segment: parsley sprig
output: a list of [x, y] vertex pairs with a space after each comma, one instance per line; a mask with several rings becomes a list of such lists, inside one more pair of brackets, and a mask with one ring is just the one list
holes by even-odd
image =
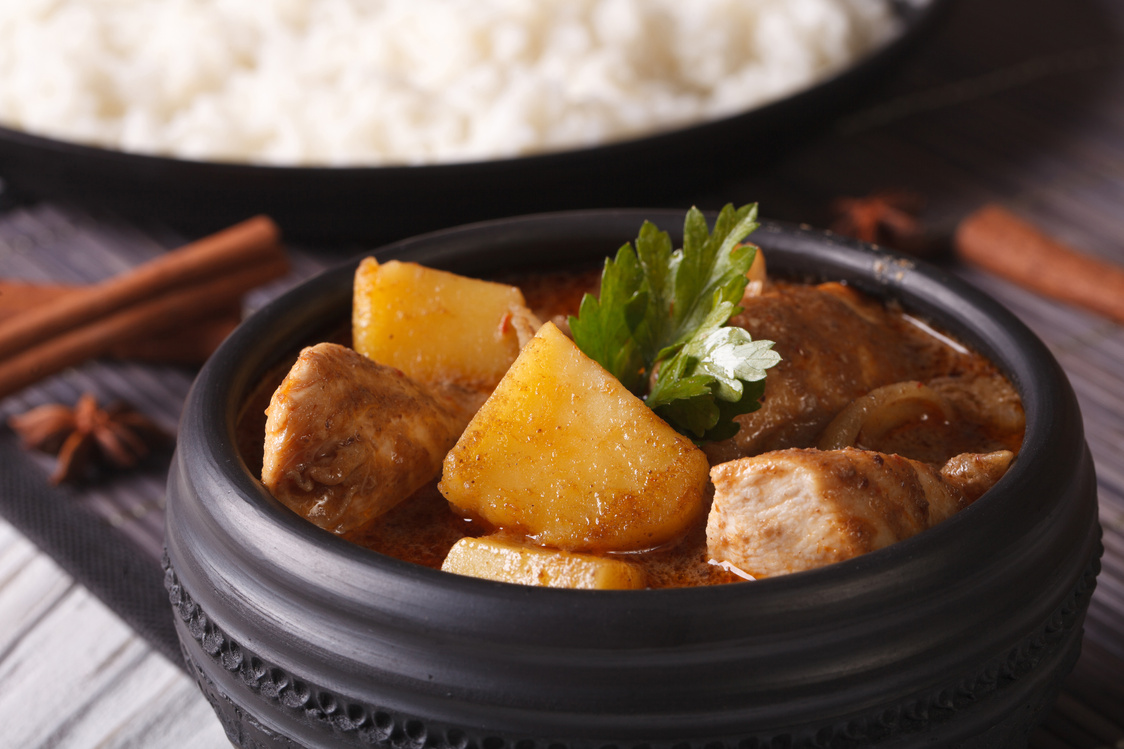
[[577, 315], [569, 320], [574, 339], [580, 349], [607, 369], [675, 429], [699, 442], [721, 440], [733, 436], [739, 428], [733, 417], [758, 409], [764, 390], [765, 371], [781, 360], [770, 341], [754, 341], [743, 328], [726, 326], [731, 317], [737, 314], [757, 248], [742, 241], [757, 227], [757, 204], [740, 207], [724, 206], [710, 232], [704, 215], [693, 207], [685, 218], [683, 248], [673, 251], [669, 235], [649, 222], [644, 223], [634, 244], [622, 245], [614, 258], [606, 259], [599, 298], [586, 293]]

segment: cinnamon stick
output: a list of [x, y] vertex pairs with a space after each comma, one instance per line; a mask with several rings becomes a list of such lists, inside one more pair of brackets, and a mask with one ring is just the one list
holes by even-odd
[[176, 288], [166, 293], [118, 310], [86, 325], [77, 326], [27, 349], [0, 363], [0, 399], [45, 377], [95, 357], [103, 355], [120, 341], [152, 335], [180, 324], [234, 298], [238, 298], [247, 291], [286, 273], [289, 267], [284, 257], [247, 266], [186, 288]]
[[29, 282], [0, 279], [0, 320], [25, 312], [34, 307], [55, 301], [61, 297], [73, 292], [74, 286], [51, 284], [41, 284]]
[[216, 315], [181, 321], [173, 327], [150, 335], [127, 339], [111, 345], [104, 355], [112, 359], [137, 361], [154, 364], [166, 364], [186, 366], [197, 366], [205, 362], [221, 343], [241, 322], [241, 309], [224, 311]]
[[[126, 339], [114, 344], [105, 354], [111, 358], [161, 364], [198, 365], [205, 361], [227, 335], [237, 326], [241, 319], [241, 299], [235, 299], [225, 306], [208, 313], [202, 318], [185, 321], [172, 329], [158, 332], [148, 337]], [[0, 320], [19, 314], [23, 314], [33, 307], [56, 302], [60, 298], [79, 292], [82, 287], [73, 285], [46, 284], [0, 279]]]
[[973, 213], [961, 222], [954, 236], [954, 248], [961, 259], [1046, 296], [1084, 308], [1124, 324], [1124, 268], [1084, 254], [1045, 234], [1035, 227], [998, 205], [987, 205]]
[[84, 288], [78, 293], [59, 298], [55, 303], [32, 308], [23, 313], [0, 321], [0, 361], [10, 358], [29, 348], [98, 319], [175, 289], [210, 280], [242, 267], [274, 261], [280, 253], [278, 228], [268, 217], [258, 216], [163, 255], [124, 274]]

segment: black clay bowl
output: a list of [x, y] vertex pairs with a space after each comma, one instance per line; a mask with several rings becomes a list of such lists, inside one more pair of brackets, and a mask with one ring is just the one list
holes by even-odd
[[[244, 746], [386, 746], [503, 749], [678, 747], [1021, 746], [1076, 658], [1101, 552], [1094, 477], [1077, 403], [1061, 369], [1041, 342], [999, 304], [935, 268], [810, 230], [767, 224], [752, 236], [766, 251], [771, 272], [846, 281], [927, 318], [997, 362], [1022, 394], [1029, 426], [1021, 456], [995, 489], [952, 519], [897, 545], [831, 567], [762, 581], [706, 588], [612, 592], [528, 588], [450, 575], [391, 559], [349, 544], [305, 522], [272, 499], [249, 471], [235, 448], [234, 418], [248, 391], [279, 358], [348, 316], [352, 264], [327, 272], [279, 299], [242, 325], [203, 369], [188, 399], [168, 488], [167, 580], [184, 657], [235, 743]], [[615, 211], [551, 214], [481, 224], [402, 241], [378, 252], [473, 275], [601, 258], [634, 237], [644, 217], [673, 232], [683, 221], [681, 212]]]

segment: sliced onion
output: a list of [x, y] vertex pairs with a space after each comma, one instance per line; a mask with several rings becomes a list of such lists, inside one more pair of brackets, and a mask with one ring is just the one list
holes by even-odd
[[[543, 325], [533, 311], [522, 305], [513, 304], [501, 324], [501, 330], [510, 324], [516, 333], [521, 351]], [[564, 332], [568, 332], [568, 324]]]
[[751, 297], [760, 296], [763, 292], [765, 284], [767, 279], [765, 257], [763, 252], [760, 247], [757, 247], [754, 260], [746, 274], [748, 281], [744, 294], [745, 297]]
[[757, 281], [766, 282], [766, 265], [764, 252], [757, 246], [754, 260], [746, 275], [750, 282]]
[[876, 441], [890, 431], [904, 424], [930, 417], [937, 417], [947, 423], [953, 416], [950, 406], [936, 391], [919, 381], [904, 381], [878, 388], [855, 400], [836, 415], [820, 435], [817, 446], [822, 451], [859, 445], [860, 436], [863, 442]]

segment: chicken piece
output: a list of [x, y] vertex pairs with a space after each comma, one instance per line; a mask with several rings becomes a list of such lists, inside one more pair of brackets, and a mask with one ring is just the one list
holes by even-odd
[[810, 446], [835, 415], [852, 401], [878, 387], [906, 380], [924, 380], [966, 368], [968, 357], [886, 311], [881, 304], [837, 282], [813, 286], [779, 283], [759, 295], [742, 299], [743, 311], [730, 322], [745, 328], [755, 340], [774, 340], [782, 361], [767, 372], [765, 393], [760, 410], [737, 417], [741, 430], [731, 439], [705, 446], [712, 465], [771, 450]]
[[893, 455], [847, 448], [840, 450], [788, 449], [717, 465], [710, 472], [716, 491], [707, 524], [707, 550], [713, 561], [729, 563], [755, 577], [768, 577], [815, 568], [848, 559], [901, 541], [944, 520], [970, 504], [1003, 474], [1013, 455], [976, 460], [974, 456], [959, 456], [945, 476], [936, 466]]
[[999, 450], [991, 453], [966, 453], [951, 458], [940, 470], [942, 479], [961, 493], [969, 503], [973, 502], [994, 485], [1006, 472], [1015, 458], [1015, 453], [1008, 450]]
[[372, 361], [343, 345], [324, 343], [304, 349], [271, 399], [267, 412], [262, 481], [275, 497], [295, 512], [322, 528], [340, 534], [359, 529], [436, 478], [446, 453], [456, 442], [470, 417], [437, 398], [398, 370]]

